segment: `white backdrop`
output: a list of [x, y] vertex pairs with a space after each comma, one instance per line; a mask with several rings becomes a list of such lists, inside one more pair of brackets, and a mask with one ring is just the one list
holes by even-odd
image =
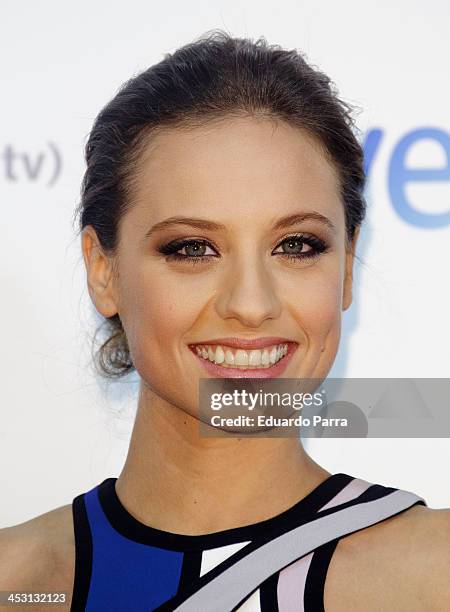
[[[449, 81], [448, 77], [450, 4], [446, 0], [381, 2], [304, 0], [300, 1], [236, 0], [155, 2], [132, 0], [125, 2], [79, 0], [71, 5], [53, 0], [24, 3], [3, 1], [0, 21], [2, 96], [0, 143], [1, 236], [0, 259], [2, 342], [1, 359], [0, 480], [0, 527], [15, 524], [72, 500], [75, 495], [120, 472], [125, 457], [137, 391], [137, 377], [109, 385], [97, 379], [90, 365], [90, 335], [99, 321], [89, 300], [80, 246], [71, 224], [84, 168], [83, 146], [95, 116], [125, 80], [211, 28], [222, 28], [237, 36], [264, 37], [270, 42], [301, 50], [336, 82], [343, 99], [361, 108], [357, 123], [371, 144], [368, 188], [369, 212], [358, 250], [365, 265], [356, 264], [357, 287], [353, 306], [345, 313], [341, 347], [330, 376], [367, 377], [450, 377], [449, 287], [450, 187]], [[343, 471], [382, 484], [410, 489], [425, 497], [431, 507], [450, 507], [448, 472], [450, 445], [449, 439], [396, 439], [329, 440], [309, 440], [305, 444], [312, 456], [331, 472]]]

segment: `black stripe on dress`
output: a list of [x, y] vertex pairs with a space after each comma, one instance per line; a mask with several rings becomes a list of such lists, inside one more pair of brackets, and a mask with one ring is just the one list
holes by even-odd
[[70, 612], [84, 612], [86, 607], [91, 578], [92, 566], [92, 537], [84, 500], [84, 492], [73, 499], [72, 505], [72, 509], [75, 543], [75, 569], [73, 591]]
[[324, 605], [324, 593], [326, 576], [330, 562], [340, 538], [337, 538], [316, 549], [311, 560], [305, 583], [304, 598], [304, 612], [325, 612]]
[[184, 552], [183, 557], [180, 579], [177, 594], [181, 593], [192, 585], [192, 583], [198, 579], [200, 575], [202, 555], [202, 553], [198, 551], [194, 551], [192, 552]]
[[273, 574], [261, 584], [260, 589], [260, 606], [261, 612], [279, 612], [277, 592], [278, 583], [279, 575], [278, 571]]

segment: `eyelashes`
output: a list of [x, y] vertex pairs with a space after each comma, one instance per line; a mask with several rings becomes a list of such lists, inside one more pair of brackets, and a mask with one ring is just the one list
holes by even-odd
[[[273, 250], [273, 254], [278, 254], [289, 259], [298, 260], [306, 260], [315, 258], [329, 250], [328, 245], [322, 240], [314, 236], [303, 234], [295, 234], [283, 239], [276, 248], [283, 245], [287, 246], [288, 251], [286, 252], [277, 253]], [[303, 250], [305, 245], [310, 248], [306, 251]]]
[[[177, 261], [195, 265], [201, 263], [208, 263], [214, 258], [219, 258], [220, 256], [210, 242], [204, 239], [178, 239], [162, 245], [157, 248], [158, 252], [166, 256], [166, 260], [171, 261]], [[322, 240], [315, 236], [304, 234], [294, 234], [282, 239], [271, 253], [292, 261], [307, 261], [312, 260], [329, 250], [329, 246]], [[276, 252], [276, 249], [285, 245], [288, 251]], [[208, 249], [214, 252], [212, 254], [206, 252]], [[309, 248], [305, 251], [305, 245]], [[183, 249], [186, 253], [180, 253]]]

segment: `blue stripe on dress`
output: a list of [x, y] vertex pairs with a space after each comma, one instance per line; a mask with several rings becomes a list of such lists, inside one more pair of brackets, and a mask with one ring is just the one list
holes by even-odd
[[137, 543], [122, 536], [109, 523], [101, 507], [96, 486], [95, 488], [85, 493], [85, 503], [93, 541], [92, 562], [92, 571], [86, 611], [108, 610], [108, 612], [122, 612], [130, 610], [134, 612], [147, 612], [175, 595], [179, 584], [184, 553]]

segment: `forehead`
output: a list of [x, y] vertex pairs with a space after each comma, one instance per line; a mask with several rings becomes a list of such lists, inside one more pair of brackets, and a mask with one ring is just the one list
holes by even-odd
[[157, 222], [167, 217], [181, 214], [213, 218], [227, 223], [233, 220], [256, 222], [273, 219], [281, 215], [314, 210], [328, 216], [338, 225], [343, 219], [338, 172], [326, 156], [319, 142], [304, 131], [281, 121], [267, 118], [240, 117], [223, 119], [190, 129], [166, 128], [151, 136], [141, 156], [134, 183], [134, 215], [145, 215], [145, 220]]

